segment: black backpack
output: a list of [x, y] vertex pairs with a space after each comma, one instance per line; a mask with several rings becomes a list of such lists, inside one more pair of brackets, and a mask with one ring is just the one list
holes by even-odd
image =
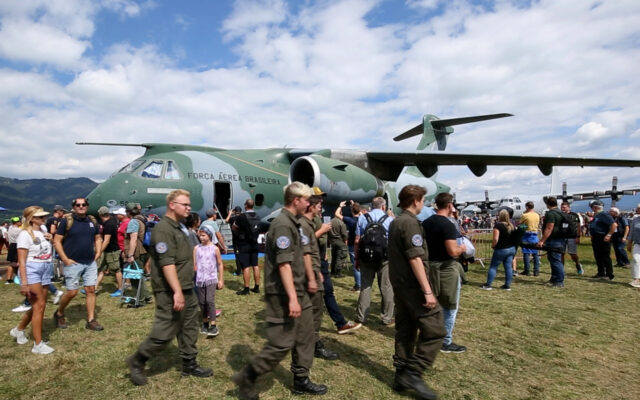
[[372, 218], [369, 214], [363, 214], [367, 220], [367, 225], [360, 239], [358, 249], [358, 259], [367, 262], [381, 262], [387, 259], [387, 250], [388, 240], [386, 234], [386, 230], [383, 225], [388, 216], [384, 215], [380, 220], [374, 222]]
[[243, 236], [244, 241], [248, 243], [256, 244], [260, 231], [260, 226], [261, 220], [255, 212], [244, 212], [249, 226], [248, 232], [245, 232]]
[[[562, 239], [578, 238], [578, 222], [579, 220], [576, 213], [566, 213], [554, 210], [550, 210], [560, 214], [561, 218], [557, 231]], [[557, 229], [554, 225], [554, 231]]]

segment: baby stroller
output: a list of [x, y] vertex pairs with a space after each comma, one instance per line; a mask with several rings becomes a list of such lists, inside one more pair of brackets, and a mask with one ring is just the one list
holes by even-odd
[[123, 269], [123, 279], [138, 280], [139, 282], [135, 295], [135, 297], [127, 296], [126, 293], [126, 289], [124, 289], [121, 298], [121, 302], [120, 306], [127, 305], [127, 307], [139, 307], [145, 304], [140, 297], [142, 286], [144, 283], [144, 270], [138, 266], [137, 262], [134, 261], [133, 263], [126, 265]]

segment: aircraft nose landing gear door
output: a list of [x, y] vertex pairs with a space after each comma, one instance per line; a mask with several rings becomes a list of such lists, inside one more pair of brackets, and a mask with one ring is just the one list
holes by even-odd
[[232, 188], [230, 182], [222, 181], [214, 181], [214, 202], [222, 219], [226, 218], [230, 210], [230, 207], [232, 203]]

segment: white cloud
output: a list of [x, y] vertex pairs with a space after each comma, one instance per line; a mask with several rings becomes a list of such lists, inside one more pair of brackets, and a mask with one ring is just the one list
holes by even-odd
[[[76, 1], [67, 6], [60, 0], [47, 7], [43, 1], [1, 3], [0, 58], [23, 61], [34, 67], [34, 71], [20, 73], [7, 67], [0, 69], [0, 112], [11, 117], [0, 121], [0, 155], [19, 155], [26, 167], [9, 165], [3, 171], [10, 176], [45, 176], [86, 175], [101, 179], [143, 151], [137, 149], [77, 147], [75, 141], [199, 143], [220, 147], [355, 147], [412, 151], [419, 138], [396, 144], [390, 138], [419, 123], [422, 112], [448, 117], [512, 111], [514, 118], [460, 126], [450, 138], [448, 151], [496, 154], [534, 154], [637, 158], [628, 139], [640, 137], [640, 82], [636, 79], [640, 53], [637, 43], [640, 21], [640, 3], [633, 1], [590, 3], [566, 0], [532, 2], [529, 7], [516, 7], [512, 1], [497, 1], [489, 13], [465, 1], [406, 1], [411, 10], [441, 8], [445, 13], [399, 22], [370, 24], [366, 17], [383, 2], [362, 0], [288, 4], [281, 0], [238, 1], [219, 29], [237, 59], [220, 67], [198, 70], [180, 68], [173, 52], [150, 39], [138, 48], [125, 42], [112, 45], [109, 50], [89, 60], [86, 49], [95, 42], [94, 32], [100, 10], [120, 13], [124, 18], [135, 17], [145, 24], [144, 9], [155, 4], [118, 0], [100, 2]], [[485, 186], [497, 195], [516, 192], [547, 193], [550, 181], [534, 167], [490, 167], [484, 178], [476, 178], [463, 167], [442, 167], [438, 179], [454, 188], [460, 199], [482, 197]], [[611, 169], [564, 169], [576, 191], [610, 180]], [[53, 75], [38, 72], [40, 62], [74, 70], [71, 82], [57, 81]], [[48, 155], [23, 153], [24, 137], [37, 135]], [[31, 26], [42, 40], [33, 37], [33, 47], [17, 36]], [[200, 21], [186, 6], [180, 15], [190, 24]], [[10, 33], [22, 43], [19, 47], [1, 38]], [[623, 178], [629, 170], [615, 172]]]

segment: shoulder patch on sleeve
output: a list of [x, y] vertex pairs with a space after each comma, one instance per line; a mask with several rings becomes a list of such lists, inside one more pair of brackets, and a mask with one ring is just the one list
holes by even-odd
[[416, 234], [412, 236], [411, 241], [414, 246], [422, 246], [423, 242], [423, 239], [421, 235], [420, 234]]
[[164, 254], [168, 249], [166, 242], [158, 242], [155, 246], [155, 248], [156, 252], [160, 254]]
[[276, 239], [276, 246], [281, 249], [287, 249], [290, 245], [290, 241], [289, 237], [285, 236], [281, 236]]

